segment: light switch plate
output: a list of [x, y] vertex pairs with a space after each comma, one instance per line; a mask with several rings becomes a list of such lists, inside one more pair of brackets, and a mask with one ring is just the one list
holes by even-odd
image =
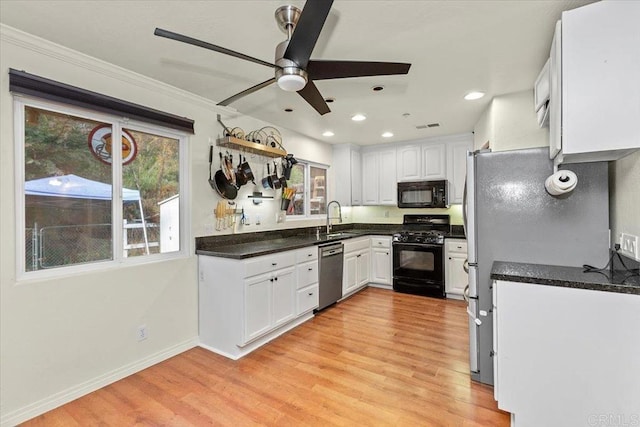
[[638, 248], [638, 238], [637, 236], [624, 233], [621, 233], [620, 244], [621, 246], [620, 253], [636, 260], [640, 260]]

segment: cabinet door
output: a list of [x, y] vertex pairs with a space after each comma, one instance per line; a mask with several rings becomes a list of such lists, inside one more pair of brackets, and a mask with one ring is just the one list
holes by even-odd
[[280, 270], [274, 273], [272, 285], [272, 311], [273, 315], [272, 320], [272, 328], [295, 318], [295, 298], [296, 286], [294, 268], [288, 268], [290, 269]]
[[397, 153], [397, 170], [398, 182], [403, 181], [413, 181], [421, 179], [422, 175], [421, 170], [421, 149], [419, 145], [411, 145], [398, 148]]
[[595, 161], [600, 160], [614, 160], [624, 154], [616, 154], [615, 150], [635, 149], [640, 147], [640, 127], [638, 121], [640, 110], [640, 2], [634, 1], [605, 1], [563, 12], [562, 17], [562, 76], [561, 80], [562, 102], [561, 128], [562, 150], [565, 160]]
[[562, 74], [561, 63], [562, 59], [561, 54], [561, 21], [557, 21], [551, 47], [549, 65], [549, 120], [549, 124], [550, 132], [549, 136], [550, 148], [550, 159], [555, 158], [562, 148], [561, 131], [561, 125], [562, 121], [561, 112], [561, 80]]
[[370, 251], [366, 250], [359, 253], [356, 258], [357, 260], [357, 275], [356, 273], [357, 286], [358, 288], [367, 285], [370, 281]]
[[[362, 164], [361, 155], [359, 151], [352, 150], [350, 154], [351, 166], [351, 204], [355, 206], [362, 204]], [[340, 182], [338, 177], [336, 182]]]
[[372, 253], [372, 275], [371, 282], [382, 284], [391, 284], [391, 263], [390, 248], [373, 248]]
[[363, 192], [362, 197], [364, 205], [376, 205], [379, 201], [379, 179], [380, 175], [379, 166], [379, 157], [377, 152], [368, 152], [363, 154], [362, 155], [362, 188]]
[[446, 165], [445, 160], [446, 156], [445, 151], [445, 144], [441, 143], [430, 143], [422, 145], [422, 171], [424, 179], [446, 179]]
[[349, 293], [357, 287], [357, 254], [355, 253], [345, 255], [344, 261], [343, 274], [343, 297]]
[[244, 328], [244, 343], [245, 343], [267, 332], [271, 327], [271, 318], [272, 320], [271, 308], [272, 284], [270, 275], [266, 274], [245, 282], [244, 319], [245, 323]]
[[467, 151], [472, 150], [473, 145], [473, 141], [471, 136], [462, 141], [458, 142], [454, 142], [447, 144], [447, 178], [449, 182], [449, 204], [462, 204], [464, 186], [466, 175], [466, 167]]
[[379, 190], [378, 188], [379, 203], [383, 205], [396, 205], [397, 195], [396, 156], [396, 149], [379, 151]]
[[464, 270], [463, 266], [466, 259], [466, 254], [450, 253], [446, 262], [447, 266], [445, 284], [447, 294], [452, 293], [450, 294], [462, 295], [468, 283], [468, 275]]

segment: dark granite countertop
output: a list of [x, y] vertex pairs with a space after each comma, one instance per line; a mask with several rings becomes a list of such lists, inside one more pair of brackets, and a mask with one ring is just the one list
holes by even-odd
[[583, 268], [509, 262], [495, 261], [492, 266], [491, 279], [563, 287], [612, 292], [640, 295], [640, 277], [636, 275], [630, 277], [631, 273], [621, 270], [615, 270], [612, 275], [595, 272], [585, 272]]
[[[292, 250], [315, 245], [320, 245], [336, 241], [344, 240], [361, 236], [368, 236], [377, 235], [390, 236], [402, 230], [403, 224], [377, 224], [356, 223], [352, 224], [337, 224], [333, 226], [333, 233], [341, 233], [340, 235], [328, 237], [323, 231], [318, 239], [316, 235], [316, 227], [277, 230], [271, 231], [202, 237], [196, 238], [196, 254], [200, 255], [215, 256], [236, 259], [242, 259], [271, 254], [287, 250]], [[462, 225], [451, 225], [451, 232], [444, 237], [449, 238], [465, 238]]]

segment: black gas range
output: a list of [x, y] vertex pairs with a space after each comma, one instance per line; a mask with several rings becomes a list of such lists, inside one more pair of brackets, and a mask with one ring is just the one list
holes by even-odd
[[450, 229], [450, 215], [413, 215], [404, 215], [402, 231], [393, 235], [393, 287], [394, 291], [440, 298], [445, 298], [444, 238]]

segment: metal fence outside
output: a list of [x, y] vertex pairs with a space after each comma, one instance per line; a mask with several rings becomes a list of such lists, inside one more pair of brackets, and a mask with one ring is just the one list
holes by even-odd
[[[25, 238], [25, 261], [26, 271], [31, 271], [112, 259], [112, 224], [99, 224], [60, 226], [49, 226], [38, 228], [36, 223], [33, 228], [26, 229]], [[146, 240], [142, 223], [124, 224], [124, 256], [137, 256], [149, 253], [157, 253], [159, 249], [159, 227], [155, 224], [146, 224]]]

